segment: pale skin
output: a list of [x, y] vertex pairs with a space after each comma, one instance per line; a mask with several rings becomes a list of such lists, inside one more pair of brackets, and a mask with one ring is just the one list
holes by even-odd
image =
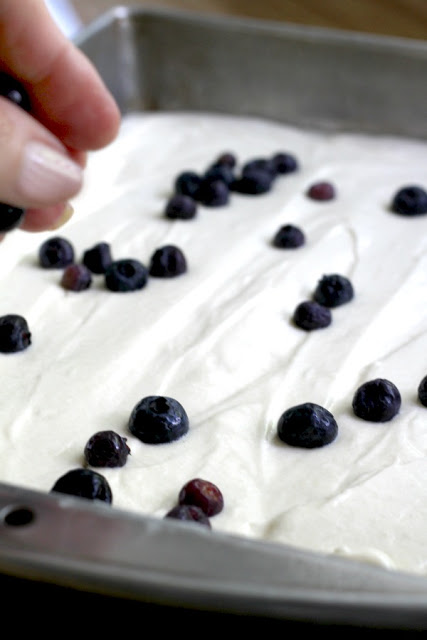
[[[27, 210], [22, 228], [28, 231], [39, 231], [56, 228], [69, 214], [68, 200], [77, 194], [81, 188], [87, 151], [103, 148], [114, 139], [119, 129], [120, 114], [116, 104], [94, 68], [82, 53], [64, 36], [51, 17], [42, 0], [0, 0], [0, 70], [16, 77], [28, 92], [33, 107], [30, 114], [6, 99], [0, 96], [0, 201]], [[62, 155], [66, 164], [70, 160], [73, 180], [56, 180], [55, 189], [43, 188], [43, 174], [31, 192], [23, 182], [25, 160], [30, 143], [40, 143]]]

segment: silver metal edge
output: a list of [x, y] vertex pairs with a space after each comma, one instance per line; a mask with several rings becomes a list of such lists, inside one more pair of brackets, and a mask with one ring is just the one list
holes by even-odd
[[280, 22], [266, 19], [257, 19], [241, 16], [199, 12], [186, 9], [178, 9], [161, 7], [154, 5], [135, 6], [123, 4], [116, 6], [102, 14], [89, 24], [84, 26], [74, 39], [75, 44], [79, 46], [95, 34], [116, 20], [130, 20], [143, 17], [165, 17], [178, 21], [183, 21], [191, 23], [208, 23], [223, 28], [243, 28], [256, 32], [280, 33], [295, 36], [304, 41], [342, 42], [352, 46], [356, 44], [366, 47], [391, 49], [395, 51], [399, 49], [427, 54], [427, 42], [420, 39], [381, 34], [373, 34], [352, 30], [347, 30], [294, 23], [284, 21]]

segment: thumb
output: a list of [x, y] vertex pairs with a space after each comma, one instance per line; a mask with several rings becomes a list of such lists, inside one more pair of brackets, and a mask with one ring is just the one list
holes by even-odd
[[15, 207], [37, 209], [51, 206], [67, 200], [78, 193], [83, 183], [83, 171], [81, 166], [74, 161], [64, 145], [41, 124], [26, 112], [4, 98], [0, 98], [0, 147], [3, 151], [0, 155], [0, 202], [5, 202]]

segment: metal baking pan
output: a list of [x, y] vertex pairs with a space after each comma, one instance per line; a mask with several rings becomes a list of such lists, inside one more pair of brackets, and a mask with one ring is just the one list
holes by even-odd
[[427, 64], [427, 42], [399, 38], [370, 36], [356, 33], [229, 17], [196, 15], [188, 12], [153, 9], [140, 10], [117, 7], [84, 30], [78, 37], [78, 44], [94, 63], [116, 98], [123, 113], [134, 110], [202, 110], [265, 117], [302, 126], [427, 137], [425, 106], [427, 102], [426, 68]]
[[[161, 521], [65, 496], [49, 495], [0, 484], [0, 574], [130, 600], [215, 614], [226, 613], [277, 620], [400, 630], [427, 630], [427, 579], [336, 557], [332, 558], [279, 545], [248, 540], [173, 521]], [[116, 8], [85, 28], [76, 42], [94, 63], [115, 96], [123, 113], [138, 110], [199, 110], [259, 116], [303, 126], [427, 137], [424, 108], [427, 97], [427, 43], [240, 19], [203, 16], [169, 10]]]

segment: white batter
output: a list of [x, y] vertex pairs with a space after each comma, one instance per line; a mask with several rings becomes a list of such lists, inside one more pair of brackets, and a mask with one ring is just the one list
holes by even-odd
[[[427, 409], [417, 401], [417, 386], [427, 372], [427, 215], [408, 219], [388, 211], [393, 194], [403, 185], [427, 183], [427, 143], [400, 139], [302, 131], [275, 123], [225, 116], [165, 113], [127, 116], [117, 142], [91, 156], [84, 190], [74, 202], [76, 216], [58, 233], [72, 241], [78, 257], [99, 241], [110, 242], [114, 258], [135, 257], [147, 265], [154, 250], [165, 244], [177, 244], [187, 256], [188, 272], [176, 279], [151, 279], [145, 289], [124, 295], [105, 290], [102, 276], [95, 276], [92, 288], [80, 293], [65, 291], [59, 284], [61, 272], [41, 269], [36, 257], [41, 241], [59, 232], [33, 235], [15, 230], [0, 246], [0, 315], [17, 312], [27, 318], [34, 342], [25, 352], [0, 356], [0, 480], [48, 492], [58, 477], [83, 463], [83, 449], [91, 434], [110, 428], [127, 437], [132, 452], [125, 467], [103, 471], [113, 490], [113, 506], [161, 517], [175, 504], [181, 486], [195, 476], [217, 483], [224, 495], [225, 511], [211, 519], [213, 529], [288, 543], [330, 554], [337, 553], [412, 572], [427, 573]], [[271, 193], [256, 197], [232, 194], [229, 206], [213, 209], [200, 206], [196, 218], [188, 221], [169, 221], [162, 215], [176, 176], [185, 169], [201, 172], [224, 150], [236, 153], [240, 162], [282, 151], [294, 153], [301, 170], [277, 180]], [[169, 395], [180, 401], [190, 417], [190, 431], [183, 439], [168, 445], [145, 445], [128, 433], [127, 422], [132, 408], [144, 395]], [[316, 402], [332, 412], [339, 426], [338, 438], [325, 448], [309, 450], [288, 447], [276, 439], [276, 424], [283, 410], [303, 402]], [[333, 311], [332, 326], [308, 333], [292, 325], [291, 316], [297, 304], [310, 296], [318, 280], [328, 272], [346, 275], [354, 285], [355, 300]], [[354, 417], [350, 404], [358, 384], [379, 376], [392, 380], [402, 394], [401, 413], [389, 423], [371, 424]], [[303, 228], [307, 245], [292, 251], [277, 250], [269, 244], [278, 227], [289, 222]], [[305, 196], [306, 188], [317, 180], [330, 180], [337, 188], [336, 200], [316, 203]]]

